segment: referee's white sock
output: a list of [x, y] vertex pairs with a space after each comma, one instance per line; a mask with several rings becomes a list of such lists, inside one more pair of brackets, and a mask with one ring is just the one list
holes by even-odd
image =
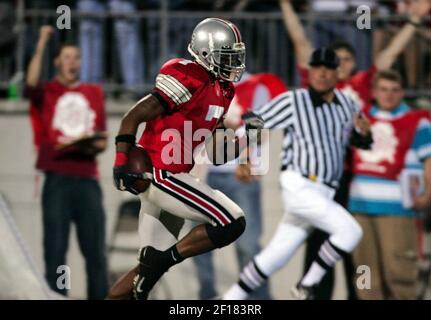
[[236, 283], [222, 296], [222, 300], [245, 300], [248, 296], [248, 292], [247, 292], [243, 289], [241, 287], [238, 283]]
[[319, 283], [324, 276], [326, 274], [327, 270], [323, 268], [315, 261], [314, 261], [310, 267], [308, 271], [304, 277], [301, 281], [302, 285], [310, 287], [314, 285], [315, 284]]
[[266, 281], [268, 277], [264, 274], [256, 264], [255, 260], [252, 260], [243, 270], [240, 275], [239, 281], [234, 285], [223, 295], [222, 300], [243, 300], [247, 298], [249, 294], [258, 288]]
[[328, 270], [329, 270], [347, 253], [333, 245], [328, 239], [321, 246], [317, 257], [301, 281], [302, 286], [313, 286], [319, 283], [322, 279]]

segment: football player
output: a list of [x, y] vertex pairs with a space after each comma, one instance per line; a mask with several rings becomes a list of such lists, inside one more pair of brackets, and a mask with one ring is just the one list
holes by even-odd
[[[238, 28], [230, 22], [215, 18], [208, 18], [199, 23], [195, 28], [188, 49], [194, 60], [176, 59], [170, 60], [163, 65], [157, 78], [153, 91], [142, 99], [123, 117], [116, 141], [116, 159], [114, 169], [114, 178], [117, 188], [138, 194], [133, 185], [137, 178], [128, 168], [128, 151], [137, 142], [135, 137], [139, 124], [146, 123], [145, 131], [138, 142], [148, 153], [153, 165], [151, 184], [147, 190], [139, 195], [141, 199], [141, 219], [143, 214], [149, 214], [158, 218], [162, 209], [182, 218], [191, 219], [202, 223], [195, 227], [172, 247], [164, 251], [148, 246], [141, 248], [139, 255], [139, 265], [121, 278], [112, 289], [108, 298], [126, 297], [130, 291], [133, 278], [133, 298], [138, 299], [147, 299], [149, 292], [164, 273], [171, 267], [187, 258], [218, 248], [224, 247], [234, 241], [243, 233], [246, 225], [243, 210], [220, 191], [213, 189], [193, 176], [189, 174], [194, 164], [192, 158], [195, 148], [205, 141], [210, 159], [214, 162], [220, 158], [217, 154], [229, 144], [235, 146], [235, 154], [230, 158], [225, 155], [215, 164], [221, 164], [238, 156], [247, 143], [247, 134], [240, 138], [226, 139], [223, 131], [223, 119], [234, 96], [233, 82], [239, 81], [245, 69], [245, 47]], [[259, 116], [252, 116], [245, 119], [246, 129], [260, 129], [264, 123]], [[203, 129], [213, 133], [209, 139], [189, 139], [187, 131], [191, 129], [192, 137]], [[172, 149], [181, 150], [179, 158], [172, 154]]]

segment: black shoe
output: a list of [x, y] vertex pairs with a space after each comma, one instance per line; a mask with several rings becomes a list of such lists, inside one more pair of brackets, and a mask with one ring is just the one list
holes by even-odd
[[139, 300], [147, 300], [149, 293], [157, 282], [161, 277], [167, 270], [161, 266], [156, 263], [158, 257], [161, 253], [160, 251], [150, 246], [140, 248], [139, 257], [139, 273], [135, 277], [133, 283], [133, 295], [134, 299]]
[[297, 300], [315, 300], [315, 292], [316, 286], [305, 286], [300, 283], [299, 282], [296, 286], [291, 289], [291, 293], [293, 297]]

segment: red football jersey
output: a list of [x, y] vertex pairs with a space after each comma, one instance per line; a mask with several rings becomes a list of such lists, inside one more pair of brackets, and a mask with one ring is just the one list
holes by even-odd
[[157, 78], [155, 87], [152, 94], [160, 100], [166, 111], [163, 115], [147, 123], [139, 142], [148, 152], [154, 167], [176, 173], [190, 171], [194, 166], [193, 153], [195, 148], [204, 141], [206, 135], [214, 130], [216, 126], [224, 117], [234, 96], [234, 87], [232, 83], [218, 80], [213, 77], [201, 66], [193, 61], [177, 58], [169, 61], [163, 65]]
[[77, 152], [69, 153], [58, 151], [56, 147], [97, 131], [106, 131], [106, 121], [103, 92], [100, 86], [89, 84], [80, 84], [72, 88], [66, 87], [56, 80], [46, 82], [35, 88], [28, 87], [26, 90], [31, 102], [30, 111], [32, 125], [34, 133], [34, 141], [38, 150], [38, 155], [36, 167], [41, 170], [54, 172], [60, 174], [72, 176], [96, 177], [98, 173], [95, 158]]
[[[339, 89], [353, 99], [364, 111], [368, 110], [371, 105], [372, 101], [372, 82], [373, 78], [377, 71], [376, 65], [374, 65], [366, 70], [358, 72], [345, 81], [339, 81], [336, 86]], [[298, 66], [299, 73], [302, 87], [307, 88], [309, 85], [308, 70]]]

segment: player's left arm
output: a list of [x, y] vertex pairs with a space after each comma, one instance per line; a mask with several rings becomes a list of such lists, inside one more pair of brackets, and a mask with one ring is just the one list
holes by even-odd
[[206, 149], [209, 158], [214, 165], [221, 165], [237, 158], [241, 155], [248, 146], [254, 142], [257, 143], [260, 132], [264, 125], [263, 119], [258, 115], [252, 112], [250, 112], [243, 115], [242, 118], [244, 122], [244, 130], [237, 130], [237, 135], [232, 129], [226, 128], [223, 122], [220, 122], [210, 137], [206, 140]]
[[229, 129], [225, 127], [223, 121], [220, 121], [211, 135], [206, 139], [205, 144], [206, 149], [208, 157], [213, 164], [217, 166], [225, 163], [238, 157], [239, 153], [239, 146], [235, 142], [235, 136], [231, 134], [233, 133], [233, 129]]

